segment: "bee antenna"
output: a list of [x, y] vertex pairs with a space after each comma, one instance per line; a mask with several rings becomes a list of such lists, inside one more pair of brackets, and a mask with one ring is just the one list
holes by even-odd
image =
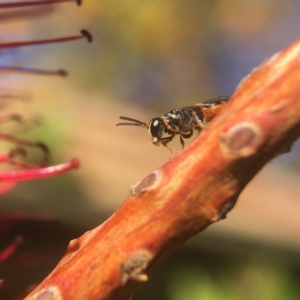
[[145, 127], [143, 124], [137, 123], [117, 123], [116, 126], [126, 126], [124, 125], [130, 126], [134, 126]]
[[121, 116], [120, 115], [120, 119], [128, 121], [132, 121], [131, 122], [127, 122], [117, 123], [116, 126], [125, 126], [123, 125], [131, 126], [135, 126], [146, 127], [147, 129], [148, 125], [147, 124], [143, 122], [132, 118]]

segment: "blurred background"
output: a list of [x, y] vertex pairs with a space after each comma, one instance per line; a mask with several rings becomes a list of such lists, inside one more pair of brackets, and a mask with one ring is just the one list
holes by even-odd
[[[134, 127], [116, 127], [120, 114], [146, 122], [172, 109], [195, 104], [216, 96], [232, 95], [240, 81], [264, 60], [298, 39], [300, 30], [300, 2], [296, 0], [277, 1], [223, 0], [206, 1], [200, 0], [151, 0], [139, 1], [131, 0], [113, 1], [88, 0], [79, 8], [73, 3], [68, 3], [19, 9], [0, 10], [0, 41], [4, 42], [74, 35], [84, 28], [93, 34], [94, 42], [89, 44], [82, 40], [68, 43], [11, 49], [0, 49], [0, 65], [50, 69], [67, 69], [69, 77], [27, 76], [0, 71], [0, 92], [19, 98], [0, 112], [4, 114], [7, 109], [21, 114], [30, 121], [39, 124], [19, 133], [18, 137], [45, 142], [51, 148], [51, 164], [57, 164], [78, 156], [82, 165], [80, 169], [54, 178], [20, 183], [10, 192], [1, 196], [0, 205], [0, 252], [20, 234], [25, 241], [14, 254], [0, 265], [0, 276], [6, 284], [0, 290], [0, 299], [11, 299], [42, 280], [55, 266], [65, 251], [69, 241], [103, 222], [120, 206], [128, 193], [129, 187], [166, 162], [170, 155], [168, 149], [153, 147], [145, 129]], [[212, 226], [180, 248], [151, 274], [148, 283], [139, 286], [132, 299], [195, 300], [240, 299], [300, 299], [300, 142], [294, 144], [292, 151], [273, 160], [256, 176], [243, 192], [235, 208], [227, 215], [227, 219]], [[170, 144], [176, 153], [180, 150], [179, 138]], [[1, 141], [1, 150], [11, 148], [9, 143]]]

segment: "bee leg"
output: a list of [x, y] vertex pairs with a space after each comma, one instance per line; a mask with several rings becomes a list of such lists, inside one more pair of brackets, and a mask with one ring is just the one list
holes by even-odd
[[192, 114], [193, 118], [197, 124], [201, 129], [205, 129], [206, 127], [205, 123], [201, 120], [199, 119], [195, 111], [193, 111]]
[[175, 134], [185, 135], [186, 133], [182, 131], [175, 129], [170, 126], [170, 124], [165, 121], [165, 118], [162, 118], [162, 119], [167, 130]]
[[193, 132], [192, 128], [188, 133], [183, 135], [184, 134], [180, 135], [180, 142], [182, 146], [183, 149], [185, 144], [183, 137], [184, 138], [186, 139], [191, 137], [193, 133]]
[[171, 151], [171, 157], [169, 158], [173, 157], [173, 149], [169, 147], [166, 143], [162, 142], [161, 144]]
[[182, 135], [180, 135], [180, 142], [182, 146], [183, 149], [185, 144], [185, 143], [183, 139]]
[[161, 144], [171, 151], [171, 157], [173, 157], [173, 152], [172, 148], [171, 148], [166, 144], [169, 143], [174, 138], [175, 134], [173, 134], [169, 136], [161, 139], [160, 142]]

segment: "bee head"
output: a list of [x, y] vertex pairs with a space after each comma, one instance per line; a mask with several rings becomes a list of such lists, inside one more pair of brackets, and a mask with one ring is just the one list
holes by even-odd
[[165, 129], [165, 125], [162, 119], [163, 118], [156, 117], [151, 119], [148, 125], [148, 132], [149, 136], [154, 144], [157, 145], [159, 144]]

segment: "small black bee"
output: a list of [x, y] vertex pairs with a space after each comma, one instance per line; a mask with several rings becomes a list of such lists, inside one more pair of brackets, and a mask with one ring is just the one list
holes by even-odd
[[[177, 133], [180, 137], [180, 141], [183, 148], [185, 144], [184, 140], [191, 137], [194, 129], [200, 131], [206, 127], [206, 123], [210, 122], [226, 104], [230, 98], [226, 96], [220, 96], [222, 97], [213, 98], [201, 103], [179, 109], [175, 109], [165, 113], [160, 117], [152, 118], [148, 124], [132, 118], [121, 116], [119, 118], [130, 122], [117, 123], [116, 126], [125, 126], [123, 125], [144, 127], [148, 129], [148, 134], [154, 145], [158, 146], [161, 144], [167, 148], [173, 153], [172, 149], [167, 145], [172, 140]], [[163, 137], [164, 133], [168, 136]]]

